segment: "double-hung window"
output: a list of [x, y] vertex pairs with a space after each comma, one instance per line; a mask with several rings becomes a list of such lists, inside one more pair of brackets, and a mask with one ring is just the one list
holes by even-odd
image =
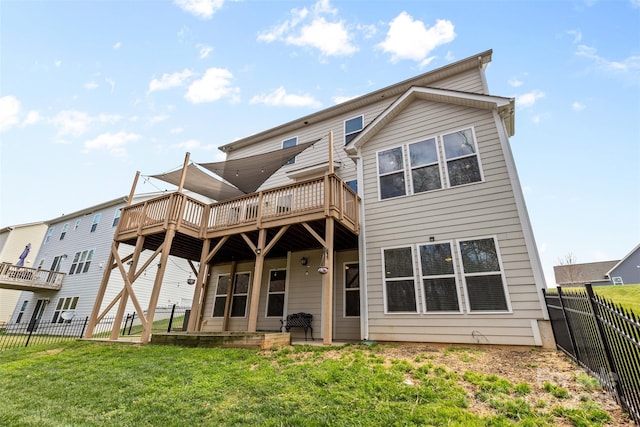
[[[295, 146], [297, 145], [297, 137], [293, 137], [282, 141], [282, 147], [283, 149]], [[288, 161], [285, 165], [288, 165], [295, 164], [295, 157], [294, 157]]]
[[406, 195], [406, 190], [405, 175], [403, 147], [397, 147], [383, 151], [377, 153], [380, 199], [385, 199], [402, 196]]
[[463, 130], [448, 134], [442, 136], [446, 161], [446, 170], [450, 187], [481, 181], [482, 177], [473, 130], [469, 128]]
[[458, 241], [468, 304], [470, 312], [491, 312], [510, 311], [508, 300], [506, 295], [505, 282], [497, 246], [493, 237], [479, 239]]
[[48, 244], [51, 239], [55, 229], [55, 227], [50, 227], [47, 232], [44, 242], [44, 244]]
[[88, 271], [91, 263], [94, 252], [94, 249], [93, 249], [80, 252], [76, 252], [74, 256], [73, 261], [69, 273], [69, 275], [85, 273]]
[[412, 247], [401, 247], [398, 248], [383, 249], [384, 284], [386, 307], [386, 312], [394, 312], [417, 313], [415, 277], [414, 276]]
[[69, 223], [65, 223], [63, 226], [61, 234], [59, 240], [64, 240], [65, 237], [69, 227]]
[[283, 269], [284, 270], [272, 270], [270, 274], [267, 302], [267, 306], [266, 313], [267, 317], [283, 317], [286, 287], [286, 281], [287, 271]]
[[419, 245], [421, 276], [422, 278], [423, 301], [426, 312], [460, 312], [458, 294], [458, 287], [452, 251], [452, 246], [450, 242], [421, 244]]
[[112, 227], [116, 227], [119, 223], [121, 215], [121, 213], [122, 213], [120, 208], [119, 208], [115, 211], [114, 218], [112, 223]]
[[95, 232], [100, 221], [101, 217], [101, 213], [98, 213], [94, 215], [92, 225], [90, 231], [91, 233]]
[[[249, 288], [250, 273], [236, 273], [231, 296], [230, 317], [245, 317]], [[213, 313], [213, 317], [223, 317], [224, 315], [226, 302], [230, 284], [230, 274], [218, 276], [218, 281], [216, 289]]]
[[349, 119], [344, 122], [345, 145], [347, 144], [357, 136], [363, 128], [363, 115], [362, 115]]
[[54, 313], [51, 323], [63, 323], [64, 319], [61, 315], [66, 311], [70, 311], [76, 309], [79, 297], [75, 297], [59, 298]]
[[442, 188], [437, 146], [435, 137], [426, 140], [414, 143], [409, 145], [409, 153], [411, 168], [411, 177], [413, 188], [413, 193], [418, 193]]

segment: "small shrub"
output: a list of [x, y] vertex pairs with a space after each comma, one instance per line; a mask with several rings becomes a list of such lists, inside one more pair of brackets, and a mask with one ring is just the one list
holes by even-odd
[[514, 388], [516, 394], [521, 395], [525, 395], [530, 393], [531, 391], [531, 387], [529, 384], [525, 383], [518, 383]]
[[555, 397], [564, 399], [569, 398], [569, 393], [566, 389], [559, 386], [546, 381], [543, 385], [545, 390], [551, 394]]

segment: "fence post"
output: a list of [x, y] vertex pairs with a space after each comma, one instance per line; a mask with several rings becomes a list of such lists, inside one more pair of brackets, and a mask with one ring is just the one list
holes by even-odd
[[167, 332], [168, 333], [170, 333], [171, 332], [172, 324], [174, 316], [176, 305], [177, 304], [173, 304], [171, 313], [168, 325]]
[[25, 344], [25, 347], [28, 347], [30, 340], [32, 336], [33, 332], [35, 328], [34, 326], [33, 328], [29, 328], [29, 335]]
[[90, 317], [86, 316], [84, 321], [81, 334], [80, 334], [79, 338], [82, 338], [84, 336], [84, 332], [86, 328], [89, 318]]
[[131, 317], [131, 323], [129, 327], [128, 334], [129, 335], [131, 335], [131, 331], [134, 321], [135, 316], [135, 312], [134, 312]]
[[574, 360], [578, 361], [578, 348], [574, 336], [573, 330], [566, 313], [566, 309], [563, 300], [562, 286], [558, 286], [557, 289], [559, 300], [560, 305], [562, 310], [563, 317], [565, 322], [573, 350], [572, 354], [574, 358]]
[[585, 287], [588, 297], [589, 303], [591, 307], [593, 316], [595, 320], [599, 336], [602, 342], [607, 364], [609, 369], [610, 375], [616, 394], [616, 399], [619, 405], [621, 403], [621, 399], [622, 393], [620, 389], [619, 381], [617, 380], [618, 374], [614, 363], [610, 346], [599, 317], [599, 308], [595, 301], [595, 297], [591, 283], [586, 283]]

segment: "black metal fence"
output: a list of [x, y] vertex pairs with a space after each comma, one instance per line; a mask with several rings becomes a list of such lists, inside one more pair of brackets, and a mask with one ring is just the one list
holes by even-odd
[[[83, 337], [88, 323], [88, 317], [77, 317], [70, 320], [66, 320], [61, 323], [35, 322], [23, 323], [8, 323], [0, 322], [0, 351], [12, 348], [26, 347], [41, 344], [47, 344], [79, 339]], [[185, 330], [189, 319], [189, 309], [174, 305], [170, 307], [160, 307], [156, 309], [152, 326], [152, 333], [179, 331]], [[119, 327], [121, 336], [134, 336], [141, 334], [142, 328], [139, 317], [134, 314], [127, 314]], [[93, 338], [109, 338], [115, 318], [106, 316], [95, 326]]]
[[546, 304], [548, 309], [557, 347], [564, 352], [600, 381], [603, 387], [614, 396], [621, 406], [637, 424], [640, 424], [640, 319], [633, 312], [594, 294], [592, 286], [588, 284], [582, 289], [573, 288], [568, 290], [558, 287], [556, 292], [544, 292]]

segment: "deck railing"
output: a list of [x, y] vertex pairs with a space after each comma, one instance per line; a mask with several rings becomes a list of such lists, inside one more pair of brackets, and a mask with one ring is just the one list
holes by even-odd
[[260, 226], [267, 221], [316, 213], [328, 216], [333, 215], [357, 231], [359, 226], [358, 219], [358, 195], [335, 175], [327, 175], [322, 177], [271, 189], [208, 205], [180, 193], [173, 193], [123, 208], [117, 235], [126, 235], [134, 232], [141, 233], [174, 224], [181, 230], [187, 230], [200, 237], [204, 237], [213, 232], [240, 226]]
[[0, 263], [0, 288], [23, 290], [37, 289], [40, 290], [59, 290], [62, 284], [65, 274], [60, 272], [18, 266], [8, 263]]

